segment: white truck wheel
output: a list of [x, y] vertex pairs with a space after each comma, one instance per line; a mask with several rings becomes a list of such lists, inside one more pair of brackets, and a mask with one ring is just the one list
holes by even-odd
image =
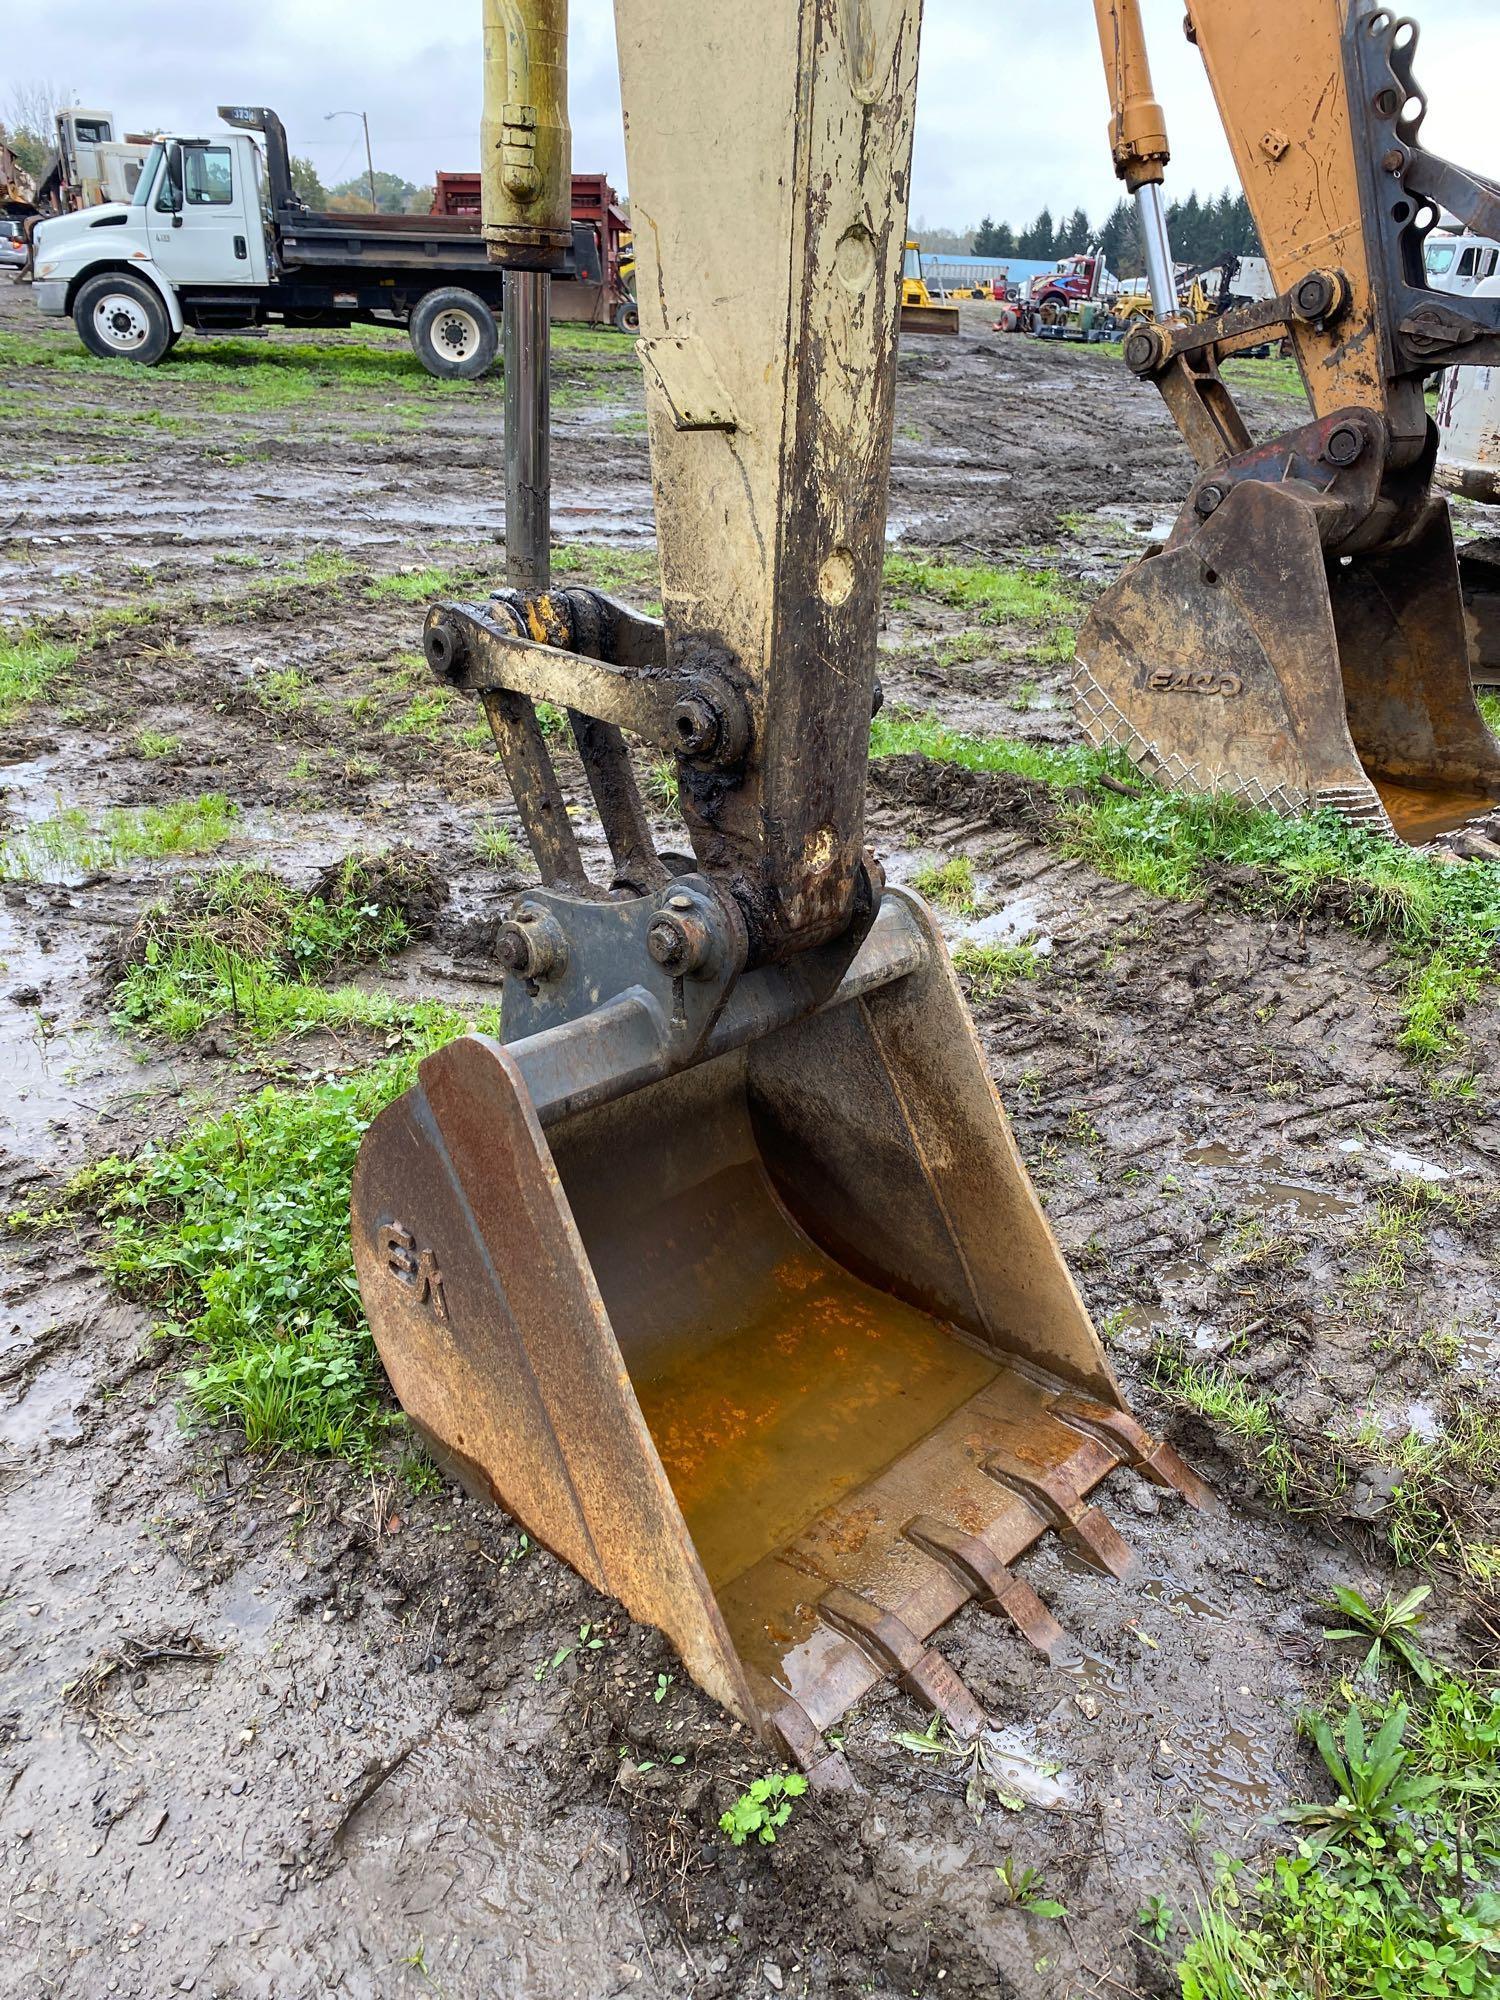
[[77, 292], [73, 309], [74, 322], [83, 344], [98, 358], [131, 360], [150, 366], [161, 360], [172, 344], [172, 330], [167, 310], [158, 293], [146, 282], [126, 272], [107, 272], [87, 281]]

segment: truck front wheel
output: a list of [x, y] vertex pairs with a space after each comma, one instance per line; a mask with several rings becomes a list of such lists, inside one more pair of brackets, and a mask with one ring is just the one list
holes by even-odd
[[492, 308], [476, 294], [455, 286], [432, 291], [422, 298], [409, 316], [409, 336], [416, 355], [428, 372], [443, 379], [474, 379], [485, 373], [494, 363], [499, 344], [499, 331]]
[[79, 336], [89, 351], [100, 358], [133, 360], [150, 366], [161, 360], [172, 344], [172, 328], [165, 304], [151, 285], [129, 273], [110, 272], [88, 280], [76, 294], [73, 315]]

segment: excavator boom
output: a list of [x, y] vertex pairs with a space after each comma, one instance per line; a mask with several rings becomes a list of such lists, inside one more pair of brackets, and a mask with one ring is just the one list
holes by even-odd
[[[559, 48], [559, 0], [496, 0], [485, 122], [515, 173], [486, 177], [486, 235], [528, 269], [507, 285], [508, 589], [429, 614], [427, 659], [486, 710], [541, 877], [502, 924], [503, 1038], [464, 1037], [437, 1054], [365, 1136], [352, 1200], [354, 1257], [375, 1340], [402, 1403], [455, 1474], [672, 1641], [695, 1679], [785, 1753], [833, 1783], [846, 1775], [824, 1732], [887, 1673], [972, 1735], [985, 1714], [931, 1641], [958, 1606], [976, 1599], [1048, 1652], [1065, 1639], [1012, 1564], [1049, 1530], [1114, 1577], [1132, 1560], [1096, 1501], [1100, 1483], [1125, 1464], [1209, 1506], [1202, 1482], [1132, 1419], [1011, 1138], [934, 918], [917, 896], [886, 890], [863, 830], [920, 0], [792, 0], [735, 10], [688, 0], [616, 0], [664, 617], [652, 621], [594, 591], [546, 587], [543, 217], [524, 212], [548, 178], [524, 51]], [[690, 855], [660, 850], [631, 771], [632, 743], [675, 758]], [[608, 853], [591, 875], [563, 780], [587, 784]], [[560, 773], [534, 711], [542, 697], [568, 711], [576, 761]]]
[[[1417, 28], [1372, 0], [1316, 0], [1276, 10], [1238, 0], [1191, 0], [1187, 29], [1202, 54], [1278, 296], [1189, 326], [1167, 311], [1126, 338], [1126, 364], [1158, 387], [1199, 469], [1171, 535], [1099, 599], [1079, 638], [1074, 694], [1084, 732], [1168, 783], [1290, 813], [1322, 808], [1420, 844], [1500, 805], [1500, 751], [1473, 701], [1463, 604], [1447, 502], [1432, 489], [1436, 436], [1423, 396], [1433, 370], [1500, 360], [1500, 300], [1454, 298], [1428, 288], [1421, 251], [1442, 208], [1482, 231], [1500, 225], [1500, 189], [1428, 153], [1420, 142], [1425, 103], [1412, 74]], [[1129, 185], [1165, 159], [1165, 139], [1137, 109], [1149, 95], [1137, 0], [1095, 0], [1111, 93], [1116, 169]], [[1288, 342], [1305, 385], [1309, 420], [1270, 438], [1253, 440], [1219, 364], [1271, 338]]]

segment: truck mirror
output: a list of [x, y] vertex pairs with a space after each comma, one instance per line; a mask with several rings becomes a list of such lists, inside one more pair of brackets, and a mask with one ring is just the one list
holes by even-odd
[[183, 220], [182, 212], [184, 200], [183, 177], [183, 158], [181, 146], [175, 142], [169, 142], [166, 165], [173, 228], [181, 228]]

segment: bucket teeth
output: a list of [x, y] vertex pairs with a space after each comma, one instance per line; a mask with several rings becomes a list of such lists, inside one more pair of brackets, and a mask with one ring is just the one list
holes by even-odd
[[1067, 1634], [1029, 1584], [1004, 1564], [981, 1538], [929, 1516], [918, 1516], [905, 1524], [904, 1537], [956, 1576], [973, 1594], [980, 1607], [1004, 1613], [1028, 1643], [1051, 1659], [1072, 1649]]
[[788, 1695], [764, 1704], [770, 1728], [784, 1753], [807, 1775], [810, 1786], [817, 1790], [854, 1790], [858, 1788], [845, 1756], [830, 1746], [798, 1702]]
[[929, 1708], [940, 1712], [954, 1733], [966, 1739], [977, 1735], [988, 1723], [989, 1717], [953, 1667], [932, 1647], [925, 1645], [902, 1619], [846, 1587], [836, 1585], [821, 1597], [817, 1609], [822, 1620], [862, 1649], [881, 1670], [895, 1676], [903, 1686]]
[[1128, 1579], [1136, 1566], [1136, 1556], [1098, 1506], [1086, 1503], [1074, 1493], [1061, 1492], [1011, 1458], [993, 1454], [983, 1462], [983, 1471], [1017, 1496], [1064, 1539], [1084, 1561], [1121, 1582]]
[[1195, 1473], [1172, 1447], [1151, 1437], [1128, 1411], [1109, 1407], [1081, 1397], [1065, 1395], [1053, 1402], [1050, 1413], [1071, 1427], [1108, 1445], [1123, 1462], [1156, 1484], [1177, 1491], [1187, 1503], [1203, 1513], [1221, 1513], [1222, 1505], [1212, 1488]]

